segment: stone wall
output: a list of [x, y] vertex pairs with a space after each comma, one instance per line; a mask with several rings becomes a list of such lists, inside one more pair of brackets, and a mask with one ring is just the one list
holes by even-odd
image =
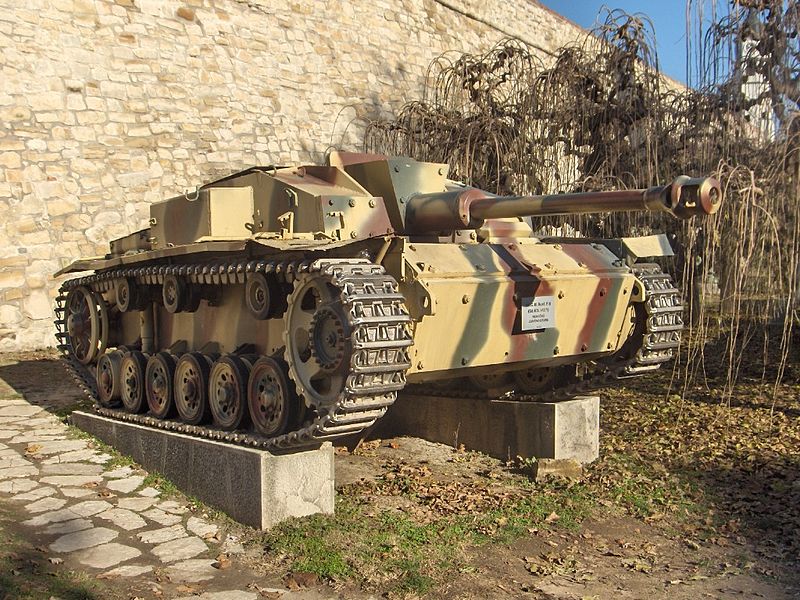
[[357, 149], [362, 131], [357, 119], [389, 115], [406, 101], [420, 96], [429, 62], [445, 51], [483, 51], [510, 34], [538, 47], [543, 57], [579, 34], [580, 29], [531, 0], [351, 0], [340, 2], [245, 0], [0, 0], [0, 339], [0, 352], [52, 346], [52, 301], [59, 283], [50, 275], [75, 258], [106, 253], [107, 241], [145, 226], [149, 203], [189, 189], [207, 179], [255, 164], [281, 164], [321, 160], [329, 146]]

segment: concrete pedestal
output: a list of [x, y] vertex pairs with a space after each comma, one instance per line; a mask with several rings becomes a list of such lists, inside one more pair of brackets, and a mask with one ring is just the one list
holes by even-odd
[[266, 529], [288, 518], [318, 513], [332, 514], [334, 510], [334, 461], [332, 444], [326, 443], [317, 449], [280, 455], [121, 422], [88, 413], [75, 411], [71, 417], [74, 425], [115, 448], [119, 452], [130, 457], [148, 470], [157, 472], [173, 482], [179, 489], [224, 512], [235, 520], [259, 529]]
[[401, 393], [397, 400], [381, 420], [373, 435], [384, 437], [408, 435], [458, 447], [462, 443], [465, 448], [482, 452], [500, 459], [528, 458], [569, 459], [583, 464], [591, 462], [599, 457], [599, 397], [593, 396], [580, 397], [560, 402], [546, 403], [414, 395]]

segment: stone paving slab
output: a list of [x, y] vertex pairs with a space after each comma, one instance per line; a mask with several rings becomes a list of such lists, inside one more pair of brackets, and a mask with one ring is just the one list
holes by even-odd
[[43, 460], [41, 464], [48, 464], [71, 463], [85, 460], [89, 460], [97, 456], [96, 452], [90, 449], [77, 449], [52, 456]]
[[125, 478], [130, 476], [134, 474], [134, 469], [130, 466], [123, 466], [125, 467], [120, 467], [110, 470], [104, 472], [103, 475], [106, 478], [114, 479], [121, 478]]
[[14, 479], [12, 480], [0, 482], [0, 493], [11, 493], [26, 492], [38, 487], [39, 484], [35, 481], [28, 479]]
[[38, 469], [34, 466], [18, 466], [16, 467], [10, 467], [4, 469], [0, 468], [0, 481], [8, 479], [24, 478], [29, 476], [38, 475]]
[[102, 569], [109, 568], [131, 559], [141, 556], [141, 551], [136, 548], [116, 543], [108, 543], [88, 549], [78, 554], [76, 557], [80, 563], [98, 569]]
[[216, 525], [208, 523], [196, 517], [189, 517], [186, 524], [187, 529], [196, 535], [202, 538], [207, 538], [213, 536], [217, 533], [218, 529]]
[[164, 526], [170, 526], [181, 522], [182, 518], [178, 515], [171, 515], [157, 508], [154, 508], [142, 513], [146, 517]]
[[120, 532], [103, 527], [94, 527], [92, 528], [67, 534], [60, 537], [48, 547], [53, 552], [63, 553], [72, 552], [106, 543], [116, 538]]
[[127, 493], [132, 492], [139, 488], [142, 484], [144, 480], [144, 476], [131, 476], [125, 478], [112, 480], [106, 483], [106, 487], [111, 490]]
[[[53, 558], [53, 565], [64, 563], [62, 568], [87, 572], [89, 576], [111, 581], [118, 580], [124, 585], [138, 577], [155, 577], [154, 590], [168, 585], [189, 584], [213, 585], [222, 572], [213, 566], [219, 554], [233, 555], [244, 550], [236, 537], [223, 535], [219, 525], [195, 513], [186, 502], [162, 497], [159, 490], [151, 486], [144, 487], [146, 473], [136, 466], [109, 466], [112, 457], [94, 448], [88, 439], [73, 439], [68, 428], [56, 417], [20, 398], [0, 398], [0, 502], [16, 507], [21, 517], [19, 522], [41, 549]], [[209, 600], [251, 600], [260, 596], [249, 590], [206, 592], [201, 588], [191, 597]], [[285, 600], [296, 598], [295, 593], [284, 589], [274, 589]], [[183, 595], [166, 592], [157, 594], [165, 599]], [[225, 571], [225, 580], [230, 580], [231, 571]]]
[[67, 500], [62, 498], [46, 497], [35, 501], [25, 506], [25, 508], [28, 512], [37, 513], [48, 511], [52, 511], [60, 508], [66, 504]]
[[45, 475], [72, 475], [99, 476], [103, 470], [100, 465], [81, 463], [58, 463], [43, 465], [40, 472]]
[[[87, 450], [87, 442], [84, 440], [57, 440], [55, 441], [44, 441], [40, 443], [31, 444], [26, 448], [26, 452], [31, 453], [35, 453], [43, 455], [52, 455], [70, 451]], [[92, 456], [97, 455], [94, 452]]]
[[64, 534], [82, 530], [92, 528], [93, 524], [91, 520], [80, 518], [79, 518], [50, 525], [42, 531], [46, 534]]
[[139, 512], [146, 510], [152, 507], [157, 501], [155, 498], [134, 497], [121, 497], [118, 501], [118, 507]]
[[118, 508], [114, 508], [98, 514], [98, 518], [108, 520], [118, 527], [127, 531], [132, 531], [140, 529], [147, 525], [146, 521], [141, 517], [130, 510]]
[[65, 496], [71, 498], [83, 498], [94, 494], [96, 492], [90, 488], [83, 488], [61, 487], [60, 492]]
[[199, 554], [208, 550], [206, 543], [199, 538], [193, 536], [176, 539], [159, 544], [150, 551], [163, 562], [167, 563], [196, 557]]
[[32, 416], [43, 411], [39, 406], [33, 406], [23, 401], [23, 403], [0, 407], [0, 417], [7, 417], [22, 418]]
[[99, 483], [103, 481], [102, 477], [90, 475], [55, 475], [51, 476], [41, 477], [40, 482], [62, 486], [76, 486], [74, 487], [84, 486], [91, 483]]
[[150, 531], [142, 532], [137, 534], [138, 539], [146, 544], [158, 544], [184, 537], [188, 537], [186, 530], [182, 525], [178, 524], [173, 526]]
[[56, 488], [48, 486], [43, 486], [34, 488], [27, 492], [12, 496], [14, 500], [22, 501], [35, 500], [56, 494], [57, 492]]
[[203, 559], [190, 559], [175, 563], [166, 568], [166, 572], [171, 581], [178, 583], [196, 583], [213, 579], [219, 571], [212, 566], [215, 560]]
[[110, 570], [105, 573], [101, 577], [105, 579], [110, 579], [118, 577], [135, 577], [153, 571], [153, 565], [124, 565]]

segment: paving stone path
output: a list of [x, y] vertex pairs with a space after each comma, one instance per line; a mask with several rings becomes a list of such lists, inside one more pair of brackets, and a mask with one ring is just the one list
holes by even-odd
[[[44, 548], [51, 557], [67, 559], [75, 566], [104, 579], [137, 577], [160, 570], [174, 583], [195, 583], [213, 580], [219, 572], [213, 565], [219, 553], [235, 553], [238, 545], [234, 539], [225, 539], [217, 525], [191, 514], [187, 507], [173, 500], [164, 500], [157, 489], [144, 485], [145, 478], [130, 466], [106, 468], [112, 457], [93, 448], [87, 439], [71, 439], [69, 429], [55, 416], [21, 398], [0, 399], [0, 501], [20, 506], [29, 517], [21, 522], [24, 530], [45, 541]], [[189, 597], [207, 600], [246, 600], [264, 597], [252, 591], [229, 590]], [[277, 598], [301, 597], [283, 589], [272, 589]]]

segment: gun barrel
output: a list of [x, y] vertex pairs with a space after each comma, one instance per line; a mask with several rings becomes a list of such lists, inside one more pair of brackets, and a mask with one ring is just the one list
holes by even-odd
[[690, 178], [682, 175], [668, 185], [642, 189], [529, 196], [495, 196], [474, 188], [448, 192], [416, 195], [409, 199], [406, 214], [406, 229], [413, 232], [424, 232], [479, 228], [485, 219], [531, 216], [544, 216], [627, 211], [655, 211], [666, 212], [677, 218], [685, 219], [716, 213], [720, 206], [722, 198], [720, 183], [712, 178]]
[[505, 218], [519, 216], [546, 216], [559, 215], [646, 210], [645, 190], [631, 190], [608, 191], [591, 194], [577, 193], [530, 196], [513, 196], [493, 198], [486, 197], [475, 201], [470, 205], [470, 214], [477, 219]]

